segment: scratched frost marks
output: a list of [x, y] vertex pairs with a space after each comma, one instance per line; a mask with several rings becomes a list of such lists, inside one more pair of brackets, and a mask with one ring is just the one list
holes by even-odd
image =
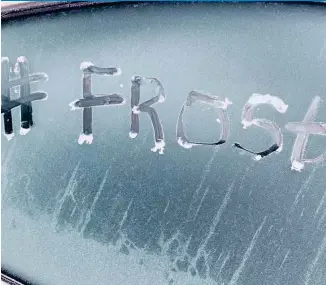
[[[15, 152], [17, 146], [16, 145], [16, 141], [14, 141], [9, 148], [7, 152], [7, 154], [1, 166], [2, 166], [1, 173], [1, 191], [2, 201], [5, 202], [8, 190], [9, 184], [8, 174], [9, 174], [11, 167], [10, 168], [10, 163], [12, 159], [12, 157]], [[2, 155], [3, 157], [5, 156], [3, 155]], [[5, 204], [4, 202], [3, 205]]]
[[282, 269], [284, 264], [285, 264], [286, 261], [291, 251], [290, 248], [285, 255], [282, 262], [281, 263], [280, 267], [278, 268], [281, 269]]
[[[177, 242], [178, 247], [176, 252], [177, 256], [173, 257], [173, 268], [179, 268], [179, 264], [186, 264], [186, 271], [193, 276], [198, 275], [202, 278], [209, 278], [211, 274], [211, 265], [212, 252], [208, 252], [206, 248], [209, 241], [214, 234], [218, 225], [225, 210], [230, 200], [234, 187], [233, 183], [228, 189], [222, 202], [213, 219], [209, 228], [206, 236], [201, 243], [194, 257], [187, 253], [192, 236], [184, 237], [179, 231], [175, 234], [168, 240], [165, 243], [163, 237], [160, 238], [158, 243], [162, 249], [162, 254], [169, 254], [169, 250], [173, 243]], [[230, 251], [225, 258], [221, 266], [220, 271], [220, 275], [230, 256]]]
[[320, 209], [321, 211], [322, 206], [325, 202], [326, 198], [326, 189], [319, 204], [314, 214], [314, 218], [316, 218], [317, 214], [318, 216]]
[[312, 280], [310, 279], [314, 278], [314, 273], [319, 260], [324, 253], [326, 248], [326, 235], [325, 235], [317, 251], [315, 258], [314, 258], [309, 266], [305, 276], [305, 285], [314, 284], [316, 284], [316, 282], [311, 283]]
[[202, 204], [205, 199], [207, 194], [209, 191], [209, 187], [207, 187], [203, 195], [202, 194], [202, 198], [201, 198], [199, 206], [197, 208], [194, 219], [196, 218], [201, 208]]
[[22, 174], [19, 180], [23, 182], [24, 182], [25, 179], [27, 181], [24, 184], [24, 192], [21, 192], [21, 196], [22, 195], [26, 194], [26, 202], [28, 206], [29, 209], [32, 209], [34, 205], [35, 206], [33, 193], [31, 192], [30, 187], [29, 188], [31, 182], [31, 178], [26, 174]]
[[187, 216], [187, 220], [195, 220], [200, 208], [200, 204], [199, 206], [198, 204], [196, 208], [196, 202], [198, 202], [198, 196], [202, 191], [203, 186], [211, 170], [212, 165], [214, 160], [216, 156], [218, 151], [218, 147], [215, 147], [215, 148], [211, 157], [207, 163], [206, 164], [201, 176], [200, 182], [197, 187], [193, 196], [191, 204], [189, 208]]
[[326, 217], [326, 209], [325, 209], [318, 222], [318, 224], [317, 228], [320, 229], [320, 227], [324, 221]]
[[255, 233], [251, 241], [249, 246], [246, 251], [239, 266], [234, 273], [229, 283], [229, 285], [233, 285], [237, 284], [238, 281], [241, 274], [242, 273], [244, 268], [247, 261], [250, 256], [253, 249], [260, 234], [261, 230], [266, 222], [267, 216], [265, 216], [261, 224]]
[[216, 156], [218, 151], [218, 148], [216, 147], [213, 152], [213, 154], [210, 159], [205, 166], [205, 167], [202, 174], [200, 182], [197, 188], [196, 187], [195, 195], [198, 195], [202, 188], [211, 170], [211, 167]]
[[129, 211], [131, 206], [133, 203], [133, 198], [129, 203], [126, 210], [125, 211], [119, 225], [119, 229], [121, 230], [128, 216]]
[[107, 170], [102, 181], [98, 190], [94, 198], [93, 202], [91, 206], [87, 211], [86, 216], [81, 228], [81, 234], [84, 235], [85, 230], [91, 219], [91, 216], [95, 208], [97, 202], [104, 188], [107, 178], [108, 174], [108, 170]]
[[55, 206], [55, 209], [53, 213], [52, 220], [52, 225], [55, 230], [58, 224], [60, 214], [62, 210], [63, 205], [66, 199], [69, 197], [74, 201], [75, 201], [74, 195], [74, 191], [76, 190], [78, 183], [76, 176], [79, 169], [80, 163], [80, 161], [75, 168], [70, 178], [67, 186], [64, 190], [64, 192], [62, 196], [57, 202]]
[[292, 213], [295, 207], [298, 203], [300, 197], [303, 191], [307, 189], [310, 185], [310, 183], [312, 179], [315, 175], [315, 172], [317, 168], [317, 166], [315, 166], [311, 172], [308, 177], [300, 188], [291, 207], [290, 212], [291, 213]]
[[217, 226], [220, 221], [221, 217], [227, 206], [230, 200], [230, 198], [234, 188], [234, 183], [232, 183], [230, 187], [229, 187], [225, 196], [211, 224], [209, 230], [208, 234], [205, 239], [200, 248], [205, 248], [209, 240], [215, 232]]
[[217, 277], [217, 282], [219, 282], [219, 284], [222, 283], [221, 275], [224, 268], [227, 262], [229, 261], [230, 257], [230, 251], [229, 251], [223, 261], [219, 270]]

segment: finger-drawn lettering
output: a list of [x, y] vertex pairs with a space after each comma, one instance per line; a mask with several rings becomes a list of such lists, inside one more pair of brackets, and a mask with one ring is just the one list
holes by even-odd
[[93, 63], [87, 62], [83, 62], [80, 67], [83, 72], [83, 98], [72, 102], [69, 105], [72, 110], [83, 108], [83, 133], [79, 136], [78, 143], [82, 145], [85, 141], [86, 144], [91, 144], [93, 140], [92, 121], [92, 107], [101, 106], [114, 106], [121, 105], [125, 103], [125, 101], [123, 97], [117, 94], [106, 95], [100, 94], [92, 94], [91, 87], [92, 80], [91, 78], [92, 74], [101, 75], [114, 76], [122, 74], [120, 68], [103, 68], [95, 66]]
[[[177, 141], [180, 146], [186, 149], [201, 145], [208, 146], [216, 146], [226, 143], [230, 133], [230, 122], [228, 117], [227, 108], [233, 103], [227, 98], [220, 100], [215, 96], [192, 90], [188, 95], [186, 100], [183, 104], [177, 119], [176, 130]], [[4, 133], [9, 141], [14, 137], [12, 110], [20, 105], [21, 113], [21, 125], [20, 134], [24, 135], [28, 133], [33, 125], [33, 113], [32, 102], [47, 99], [47, 94], [41, 91], [31, 92], [31, 83], [48, 80], [48, 76], [44, 73], [30, 73], [27, 59], [21, 55], [17, 60], [15, 65], [11, 67], [8, 58], [2, 56], [1, 61], [2, 72], [1, 77], [1, 113], [4, 119]], [[165, 90], [159, 79], [152, 77], [133, 76], [131, 82], [131, 122], [129, 136], [133, 139], [140, 135], [139, 114], [143, 112], [147, 113], [151, 120], [155, 144], [151, 151], [163, 154], [165, 146], [163, 127], [157, 112], [153, 106], [166, 100]], [[92, 75], [113, 76], [122, 74], [120, 68], [113, 67], [109, 68], [96, 67], [92, 62], [84, 62], [79, 66], [83, 73], [83, 97], [68, 104], [72, 110], [83, 109], [83, 129], [78, 140], [79, 144], [91, 144], [93, 140], [92, 119], [92, 108], [100, 106], [117, 106], [125, 103], [125, 99], [120, 94], [92, 94]], [[284, 114], [288, 108], [282, 99], [272, 95], [252, 94], [243, 108], [242, 113], [242, 123], [244, 130], [252, 125], [263, 129], [269, 133], [273, 140], [273, 145], [262, 151], [254, 151], [244, 147], [239, 143], [235, 142], [232, 146], [254, 155], [254, 159], [258, 160], [271, 154], [281, 152], [283, 147], [283, 134], [277, 123], [266, 119], [254, 117], [254, 113], [259, 105], [269, 105], [278, 112]], [[317, 135], [326, 136], [326, 122], [314, 122], [321, 99], [317, 95], [313, 100], [302, 122], [290, 122], [284, 127], [297, 135], [291, 155], [292, 169], [300, 172], [307, 163], [313, 164], [326, 161], [326, 152], [314, 158], [304, 158], [309, 135]], [[187, 109], [193, 107], [196, 102], [208, 105], [218, 110], [218, 116], [217, 123], [221, 124], [220, 136], [218, 141], [212, 142], [193, 141], [188, 139], [186, 130], [183, 120], [183, 116]], [[155, 88], [154, 96], [148, 100], [140, 103], [140, 87], [146, 83]], [[14, 97], [15, 92], [20, 95]]]
[[326, 136], [326, 123], [318, 122], [314, 122], [318, 109], [318, 107], [321, 101], [320, 97], [316, 96], [313, 100], [302, 122], [290, 122], [284, 127], [288, 130], [292, 132], [297, 134], [297, 136], [293, 148], [291, 158], [292, 165], [291, 169], [295, 170], [300, 172], [304, 167], [304, 163], [318, 163], [326, 160], [326, 152], [317, 157], [313, 159], [305, 159], [304, 156], [309, 136], [310, 135], [321, 135]]
[[[178, 117], [176, 129], [176, 133], [178, 144], [184, 148], [189, 149], [197, 145], [220, 145], [225, 143], [229, 135], [230, 129], [229, 119], [227, 113], [227, 107], [233, 103], [226, 98], [222, 101], [218, 100], [218, 97], [213, 96], [196, 91], [191, 91], [188, 96], [186, 101], [183, 105], [180, 112]], [[201, 103], [207, 104], [219, 110], [219, 119], [216, 120], [217, 122], [222, 124], [222, 128], [220, 137], [219, 141], [210, 143], [211, 142], [195, 142], [191, 141], [187, 138], [185, 128], [183, 124], [183, 116], [185, 109], [190, 107], [197, 101]]]
[[274, 152], [278, 153], [282, 151], [283, 145], [283, 136], [280, 127], [276, 123], [269, 120], [265, 119], [254, 118], [253, 114], [258, 105], [267, 104], [271, 106], [275, 109], [280, 113], [286, 113], [288, 106], [279, 97], [269, 95], [253, 94], [249, 99], [245, 105], [243, 109], [242, 116], [242, 120], [243, 128], [245, 129], [250, 126], [254, 125], [264, 129], [265, 130], [270, 133], [273, 139], [274, 143], [272, 146], [265, 150], [260, 152], [255, 152], [243, 147], [238, 143], [234, 143], [235, 147], [251, 153], [255, 155], [254, 159], [258, 160], [269, 155]]
[[[165, 145], [163, 128], [157, 113], [155, 109], [150, 106], [155, 104], [164, 102], [166, 98], [165, 93], [163, 86], [160, 81], [156, 78], [149, 77], [133, 76], [131, 83], [131, 125], [129, 135], [129, 137], [133, 139], [137, 137], [139, 133], [139, 116], [140, 112], [146, 112], [150, 117], [152, 124], [154, 132], [154, 136], [155, 146], [151, 150], [154, 152], [158, 151], [161, 154], [163, 154]], [[140, 86], [146, 84], [155, 85], [155, 96], [148, 100], [142, 103], [139, 103], [140, 99]]]

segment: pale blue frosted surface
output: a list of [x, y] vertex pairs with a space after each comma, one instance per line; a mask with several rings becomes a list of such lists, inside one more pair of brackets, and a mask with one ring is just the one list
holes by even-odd
[[[326, 165], [307, 165], [301, 173], [292, 171], [290, 158], [295, 136], [283, 128], [287, 122], [301, 122], [314, 96], [326, 99], [326, 10], [320, 6], [190, 4], [174, 5], [170, 4], [103, 8], [62, 13], [13, 22], [2, 27], [2, 56], [7, 56], [13, 64], [20, 55], [26, 56], [33, 72], [47, 72], [50, 81], [36, 85], [48, 93], [48, 101], [33, 103], [35, 126], [27, 136], [17, 134], [9, 143], [2, 136], [2, 267], [37, 284], [150, 284], [249, 284], [298, 284], [324, 285], [326, 278]], [[190, 90], [202, 90], [222, 98], [227, 97], [234, 103], [228, 108], [232, 132], [227, 143], [216, 150], [212, 147], [196, 147], [188, 151], [177, 144], [175, 129], [179, 111]], [[154, 144], [149, 117], [141, 113], [139, 138], [132, 140], [128, 136], [130, 124], [130, 80], [133, 75], [158, 77], [163, 85], [168, 99], [155, 107], [163, 124], [166, 142], [165, 155], [150, 152]], [[119, 93], [126, 98], [127, 104], [118, 108], [93, 108], [93, 145], [78, 145], [77, 141], [82, 125], [82, 111], [70, 111], [68, 104], [81, 97], [82, 75], [79, 66], [84, 60], [103, 67], [116, 66], [122, 68], [122, 75], [115, 77], [93, 77], [93, 92], [98, 93]], [[254, 113], [258, 117], [265, 117], [278, 123], [284, 134], [284, 148], [282, 152], [255, 162], [249, 155], [241, 155], [231, 147], [234, 141], [261, 151], [271, 144], [269, 136], [257, 128], [241, 129], [241, 110], [252, 93], [271, 94], [281, 98], [290, 106], [286, 114], [280, 114], [266, 106]], [[196, 106], [185, 118], [189, 136], [212, 141], [220, 136], [215, 113], [207, 107]], [[326, 137], [310, 136], [306, 156], [314, 157], [326, 151]], [[326, 122], [326, 102], [322, 102], [316, 120]], [[19, 127], [19, 108], [13, 112], [15, 129]], [[195, 220], [189, 219], [189, 213], [198, 212]], [[144, 99], [152, 94], [144, 87]]]

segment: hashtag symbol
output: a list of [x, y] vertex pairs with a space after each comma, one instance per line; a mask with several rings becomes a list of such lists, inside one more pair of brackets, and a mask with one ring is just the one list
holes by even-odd
[[[14, 135], [11, 110], [19, 106], [21, 107], [21, 125], [20, 134], [25, 135], [28, 133], [33, 125], [33, 114], [32, 101], [42, 100], [47, 99], [47, 93], [39, 91], [31, 92], [30, 82], [46, 81], [49, 77], [44, 73], [34, 73], [30, 74], [27, 59], [22, 56], [17, 59], [13, 72], [11, 72], [8, 57], [1, 58], [1, 65], [2, 69], [1, 78], [1, 97], [2, 101], [1, 108], [1, 114], [3, 114], [4, 120], [4, 132], [8, 140], [12, 139]], [[16, 99], [11, 99], [11, 92], [13, 88], [19, 86], [19, 97]]]

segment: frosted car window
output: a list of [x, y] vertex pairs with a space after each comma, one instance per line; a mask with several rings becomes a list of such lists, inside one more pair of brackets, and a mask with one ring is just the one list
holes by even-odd
[[116, 5], [55, 13], [2, 22], [2, 159], [2, 270], [34, 284], [231, 284], [323, 284], [326, 279], [326, 170], [325, 166], [326, 80], [326, 15], [324, 5], [246, 4], [158, 4]]

